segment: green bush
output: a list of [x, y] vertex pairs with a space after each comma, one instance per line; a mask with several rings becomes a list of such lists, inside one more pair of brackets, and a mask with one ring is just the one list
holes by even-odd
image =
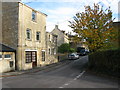
[[70, 48], [69, 51], [71, 53], [75, 52], [76, 50], [74, 48]]
[[107, 74], [116, 76], [120, 77], [120, 49], [116, 49], [116, 51], [114, 48], [113, 50], [99, 51], [93, 53], [89, 55], [89, 61], [88, 66], [89, 64], [89, 69], [90, 69], [94, 70], [98, 72], [102, 72]]
[[58, 47], [58, 52], [61, 53], [65, 53], [69, 52], [70, 46], [68, 43], [64, 43]]

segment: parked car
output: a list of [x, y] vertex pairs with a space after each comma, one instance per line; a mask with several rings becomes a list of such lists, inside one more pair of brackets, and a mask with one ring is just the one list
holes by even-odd
[[79, 59], [79, 55], [75, 54], [77, 53], [73, 53], [68, 55], [68, 59], [72, 60], [77, 59]]
[[78, 53], [79, 56], [87, 55], [89, 52], [89, 50], [87, 49], [81, 49]]
[[82, 56], [87, 54], [88, 53], [84, 50], [86, 49], [81, 49], [78, 53], [79, 56]]
[[85, 49], [86, 54], [89, 54], [91, 52], [87, 49]]

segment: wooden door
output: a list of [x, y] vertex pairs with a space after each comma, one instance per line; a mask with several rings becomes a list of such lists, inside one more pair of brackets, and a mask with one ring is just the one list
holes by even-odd
[[32, 63], [33, 68], [36, 67], [37, 67], [37, 52], [36, 51], [32, 51], [31, 53]]

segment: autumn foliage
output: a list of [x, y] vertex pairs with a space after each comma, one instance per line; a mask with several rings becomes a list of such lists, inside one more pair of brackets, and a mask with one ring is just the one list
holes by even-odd
[[111, 45], [111, 42], [114, 38], [115, 40], [115, 31], [112, 24], [114, 19], [112, 19], [112, 10], [111, 12], [110, 7], [105, 10], [104, 10], [102, 6], [101, 8], [99, 4], [94, 4], [94, 6], [92, 7], [89, 6], [85, 6], [85, 11], [81, 13], [77, 13], [74, 17], [72, 21], [68, 21], [70, 22], [70, 25], [69, 26], [73, 29], [73, 33], [74, 31], [79, 39], [78, 42], [84, 39], [86, 40], [85, 44], [87, 44], [90, 50], [95, 51], [101, 48], [107, 47]]

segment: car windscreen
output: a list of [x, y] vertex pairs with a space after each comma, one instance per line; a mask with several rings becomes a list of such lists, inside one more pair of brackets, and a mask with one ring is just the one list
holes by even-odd
[[69, 55], [72, 56], [76, 56], [73, 54]]
[[85, 52], [85, 49], [83, 49], [79, 52]]

